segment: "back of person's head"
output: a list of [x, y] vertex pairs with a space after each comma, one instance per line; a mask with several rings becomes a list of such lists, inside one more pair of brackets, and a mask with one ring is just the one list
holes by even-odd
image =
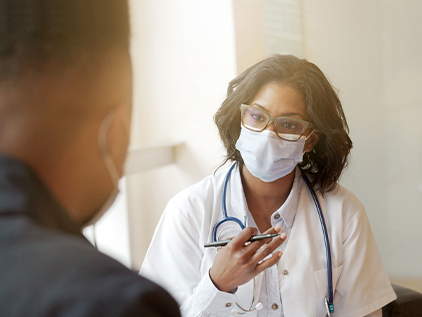
[[114, 189], [121, 174], [129, 140], [128, 135], [132, 101], [132, 78], [129, 48], [129, 17], [127, 0], [0, 0], [0, 154], [9, 156], [21, 161], [32, 169], [75, 220], [85, 224], [101, 206]]
[[125, 50], [129, 49], [129, 29], [127, 1], [123, 0], [0, 0], [0, 80], [5, 80], [19, 76], [26, 67], [33, 67], [41, 71], [52, 59], [60, 64], [73, 63], [84, 55], [94, 60], [102, 52], [112, 47], [117, 47]]

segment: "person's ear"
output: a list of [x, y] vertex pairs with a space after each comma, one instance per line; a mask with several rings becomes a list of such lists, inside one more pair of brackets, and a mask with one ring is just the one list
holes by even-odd
[[307, 139], [305, 143], [304, 150], [304, 152], [311, 152], [316, 144], [319, 140], [320, 135], [320, 131], [316, 129], [314, 129]]

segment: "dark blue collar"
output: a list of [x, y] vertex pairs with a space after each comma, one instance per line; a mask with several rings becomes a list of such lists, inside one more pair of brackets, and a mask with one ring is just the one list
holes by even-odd
[[0, 217], [7, 216], [27, 215], [43, 226], [81, 235], [82, 226], [73, 221], [37, 176], [23, 163], [13, 158], [4, 155], [0, 153]]

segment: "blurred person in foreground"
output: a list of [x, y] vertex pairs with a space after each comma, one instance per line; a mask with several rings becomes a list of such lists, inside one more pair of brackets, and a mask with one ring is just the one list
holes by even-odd
[[83, 227], [96, 221], [114, 200], [129, 141], [132, 94], [131, 63], [129, 53], [129, 28], [127, 0], [0, 0], [0, 316], [178, 316], [179, 312], [176, 304], [167, 292], [96, 250], [80, 233]]

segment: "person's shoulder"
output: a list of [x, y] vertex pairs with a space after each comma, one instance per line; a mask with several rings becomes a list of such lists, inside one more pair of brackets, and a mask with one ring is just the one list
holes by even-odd
[[[71, 279], [67, 285], [72, 285], [75, 289], [79, 288], [78, 301], [81, 302], [81, 294], [85, 294], [81, 306], [95, 306], [101, 304], [107, 311], [107, 316], [134, 316], [138, 315], [153, 316], [179, 316], [179, 309], [177, 304], [170, 294], [161, 287], [148, 279], [129, 269], [117, 261], [98, 251], [94, 250], [88, 255], [87, 260], [82, 260], [83, 264], [78, 272], [73, 273]], [[89, 312], [86, 316], [92, 316]]]
[[177, 205], [185, 204], [187, 202], [193, 202], [197, 205], [198, 202], [203, 201], [201, 202], [207, 201], [214, 196], [220, 192], [226, 175], [228, 170], [227, 168], [222, 168], [211, 174], [207, 176], [201, 180], [186, 188], [181, 191], [173, 197], [170, 201], [170, 203]]
[[335, 188], [331, 191], [325, 193], [324, 198], [327, 204], [327, 210], [329, 213], [331, 218], [336, 219], [341, 216], [341, 221], [345, 226], [349, 223], [351, 219], [362, 214], [366, 214], [366, 210], [363, 204], [355, 194], [350, 190], [341, 184], [337, 184]]
[[[134, 316], [138, 315], [157, 316], [179, 316], [179, 309], [177, 304], [167, 291], [153, 282], [126, 268], [119, 265], [109, 263], [107, 264], [98, 265], [97, 276], [95, 272], [91, 272], [83, 279], [79, 279], [80, 283], [76, 283], [75, 288], [80, 288], [80, 292], [86, 295], [82, 298], [79, 294], [77, 300], [81, 306], [98, 305], [102, 305], [104, 310], [107, 310], [107, 316]], [[91, 316], [91, 314], [86, 314], [86, 316]]]
[[327, 200], [330, 200], [357, 207], [363, 207], [363, 204], [353, 192], [344, 186], [338, 183], [337, 183], [334, 189], [333, 190], [326, 193], [325, 194]]
[[[127, 268], [122, 264], [95, 249], [84, 237], [44, 227], [32, 221], [22, 220], [16, 220], [20, 223], [15, 226], [18, 232], [11, 232], [6, 236], [13, 244], [13, 248], [1, 247], [2, 257], [6, 257], [8, 265], [2, 264], [2, 275], [7, 278], [3, 279], [0, 288], [0, 294], [16, 294], [16, 300], [1, 306], [0, 313], [19, 306], [22, 312], [31, 311], [34, 316], [124, 316], [143, 315], [146, 311], [152, 316], [178, 316], [179, 311], [176, 303], [167, 292], [157, 285]], [[26, 280], [25, 285], [20, 285], [17, 280]]]
[[[167, 316], [179, 316], [179, 307], [169, 294], [161, 287], [126, 267], [119, 262], [95, 249], [88, 243], [83, 243], [82, 239], [73, 239], [73, 237], [66, 237], [61, 242], [63, 248], [72, 255], [75, 261], [70, 261], [68, 265], [62, 264], [63, 275], [61, 284], [66, 286], [61, 297], [75, 303], [79, 310], [74, 316], [88, 316], [95, 315], [95, 312], [104, 312], [104, 316], [132, 316], [136, 315]], [[73, 292], [67, 292], [69, 288]]]
[[[363, 205], [356, 195], [350, 190], [344, 186], [339, 183], [336, 183], [333, 188], [329, 191], [321, 192], [318, 185], [316, 186], [315, 191], [317, 194], [319, 200], [325, 201], [328, 206], [334, 206], [338, 207], [340, 204], [344, 208], [358, 209], [363, 208]], [[302, 181], [302, 190], [308, 191], [306, 184], [306, 182]], [[312, 175], [307, 175], [310, 180], [312, 181]]]
[[63, 285], [67, 286], [61, 293], [56, 290], [56, 294], [61, 294], [56, 302], [71, 302], [75, 303], [75, 316], [91, 316], [95, 315], [104, 316], [134, 316], [138, 315], [157, 316], [179, 316], [179, 309], [177, 304], [173, 298], [163, 288], [123, 266], [105, 255], [102, 255], [91, 263], [85, 262], [85, 266], [89, 265], [89, 267], [81, 268], [75, 270], [65, 278]]

